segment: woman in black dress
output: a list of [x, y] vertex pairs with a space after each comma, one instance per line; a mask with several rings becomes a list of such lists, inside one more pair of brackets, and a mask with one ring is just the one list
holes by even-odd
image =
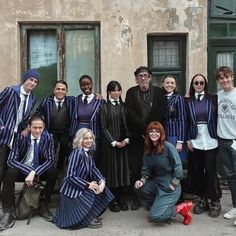
[[121, 99], [121, 95], [122, 91], [121, 86], [118, 81], [111, 81], [107, 86], [107, 103], [103, 105], [100, 112], [100, 116], [102, 133], [102, 144], [101, 167], [101, 171], [107, 180], [106, 184], [110, 189], [115, 197], [115, 199], [110, 204], [110, 210], [114, 212], [118, 212], [121, 210], [125, 211], [128, 210], [128, 206], [125, 201], [122, 195], [124, 187], [130, 185], [129, 168], [128, 150], [129, 138], [129, 133], [127, 128], [126, 115], [126, 110], [124, 104]]

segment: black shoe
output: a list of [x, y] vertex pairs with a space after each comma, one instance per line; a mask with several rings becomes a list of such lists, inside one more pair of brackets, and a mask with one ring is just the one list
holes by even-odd
[[109, 207], [110, 211], [115, 212], [120, 212], [121, 208], [120, 210], [120, 206], [119, 203], [115, 200], [113, 200], [109, 205]]
[[98, 219], [95, 219], [86, 227], [94, 229], [99, 228], [101, 228], [103, 226], [102, 222], [97, 220]]
[[202, 214], [203, 212], [208, 210], [209, 208], [209, 206], [207, 200], [203, 199], [200, 199], [196, 205], [194, 206], [193, 211], [194, 214]]
[[3, 215], [0, 221], [0, 230], [5, 230], [13, 227], [15, 223], [16, 220], [14, 214], [11, 212], [6, 212], [4, 213], [3, 214]]
[[209, 212], [209, 216], [213, 218], [215, 218], [219, 216], [221, 212], [221, 206], [220, 202], [212, 201], [210, 205]]
[[120, 204], [120, 210], [123, 211], [128, 211], [129, 209], [127, 203], [125, 201], [121, 201]]
[[47, 207], [44, 202], [40, 202], [39, 212], [39, 216], [40, 216], [46, 220], [46, 221], [51, 222], [53, 221], [54, 217], [52, 213], [51, 213]]
[[138, 210], [141, 206], [139, 201], [138, 200], [134, 200], [134, 201], [131, 206], [131, 210]]

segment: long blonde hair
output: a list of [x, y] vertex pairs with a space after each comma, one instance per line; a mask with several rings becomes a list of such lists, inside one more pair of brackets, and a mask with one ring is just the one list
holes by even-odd
[[73, 141], [73, 149], [78, 148], [82, 148], [82, 144], [84, 137], [85, 134], [87, 133], [91, 133], [91, 134], [93, 138], [92, 148], [93, 147], [95, 146], [95, 137], [91, 129], [86, 128], [83, 128], [79, 129], [76, 133], [75, 137]]

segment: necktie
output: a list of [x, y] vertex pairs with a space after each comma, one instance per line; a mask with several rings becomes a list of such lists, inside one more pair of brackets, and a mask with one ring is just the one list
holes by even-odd
[[119, 105], [118, 101], [114, 101], [116, 107], [117, 106]]
[[58, 107], [57, 108], [58, 112], [59, 112], [62, 106], [61, 107], [61, 102], [58, 102]]
[[197, 99], [199, 102], [202, 95], [203, 97], [203, 94], [199, 94], [197, 95]]
[[34, 139], [34, 150], [33, 163], [33, 167], [36, 168], [38, 167], [39, 163], [39, 153], [38, 148], [37, 139]]
[[24, 99], [22, 113], [22, 119], [23, 121], [24, 117], [26, 110], [25, 112], [26, 108], [26, 104], [28, 95], [26, 94], [24, 94]]
[[88, 104], [88, 96], [86, 95], [83, 102], [85, 103], [83, 104]]

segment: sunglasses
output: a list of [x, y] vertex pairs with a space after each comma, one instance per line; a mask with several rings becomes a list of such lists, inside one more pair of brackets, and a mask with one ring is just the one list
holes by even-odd
[[199, 85], [200, 83], [201, 86], [205, 84], [205, 82], [203, 81], [196, 81], [192, 83], [195, 85]]

